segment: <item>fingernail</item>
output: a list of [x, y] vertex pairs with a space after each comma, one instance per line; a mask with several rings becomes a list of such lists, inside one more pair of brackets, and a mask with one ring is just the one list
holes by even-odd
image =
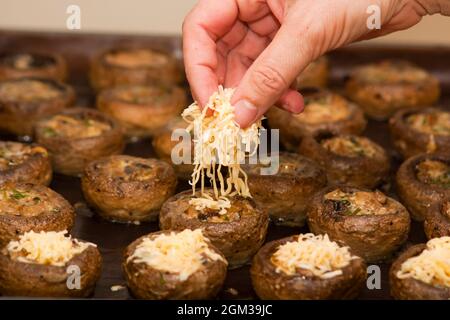
[[256, 107], [248, 101], [246, 100], [239, 100], [235, 105], [235, 120], [238, 125], [242, 128], [244, 128], [251, 124], [251, 123], [255, 121], [258, 115], [258, 108]]
[[295, 106], [289, 106], [289, 111], [295, 114], [298, 114], [302, 112], [303, 110], [303, 106], [301, 105], [297, 105]]

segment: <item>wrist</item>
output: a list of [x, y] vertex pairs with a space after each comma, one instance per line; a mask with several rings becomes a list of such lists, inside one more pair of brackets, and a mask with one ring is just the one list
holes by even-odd
[[425, 10], [425, 14], [430, 15], [436, 14], [440, 14], [450, 16], [450, 0], [414, 0]]

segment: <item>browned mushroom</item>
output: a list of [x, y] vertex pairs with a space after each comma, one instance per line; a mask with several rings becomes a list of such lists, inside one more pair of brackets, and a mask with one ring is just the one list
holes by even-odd
[[328, 234], [332, 240], [350, 247], [353, 253], [363, 258], [368, 262], [377, 262], [388, 259], [407, 239], [410, 227], [410, 216], [402, 204], [378, 191], [372, 191], [351, 187], [339, 186], [326, 188], [314, 196], [307, 211], [307, 219], [310, 230], [315, 234]]
[[[234, 196], [230, 198], [231, 203], [229, 208], [224, 213], [219, 210], [215, 210], [207, 208], [199, 208], [189, 200], [199, 195], [194, 196], [191, 191], [185, 191], [174, 196], [166, 201], [161, 209], [159, 222], [161, 230], [178, 230], [202, 228], [206, 237], [208, 237], [211, 241], [226, 257], [230, 268], [236, 268], [250, 261], [250, 260], [264, 242], [268, 226], [268, 215], [266, 211], [261, 209], [251, 198], [244, 198], [240, 196]], [[212, 194], [212, 190], [208, 189], [204, 192]]]
[[104, 90], [98, 95], [97, 102], [97, 108], [117, 120], [125, 129], [127, 137], [140, 137], [153, 136], [172, 119], [179, 115], [186, 105], [186, 96], [184, 90], [175, 86], [170, 87], [164, 86], [145, 86], [136, 85], [132, 86], [123, 86]]
[[177, 183], [175, 174], [171, 166], [164, 162], [156, 159], [147, 159], [123, 155], [106, 157], [93, 161], [86, 166], [82, 180], [82, 189], [87, 202], [94, 207], [99, 215], [106, 219], [119, 222], [129, 222], [152, 221], [157, 219], [160, 208], [167, 199], [174, 194]]
[[71, 108], [61, 113], [42, 120], [37, 123], [35, 131], [35, 135], [37, 142], [43, 146], [49, 151], [52, 161], [54, 170], [59, 173], [76, 176], [81, 175], [87, 163], [93, 160], [106, 156], [121, 153], [125, 145], [124, 140], [123, 129], [112, 118], [93, 109], [85, 108]]
[[[93, 293], [96, 283], [100, 276], [102, 260], [99, 251], [94, 244], [82, 241], [65, 236], [66, 231], [56, 232], [44, 232], [36, 233], [31, 231], [23, 235], [16, 241], [9, 242], [0, 252], [0, 293], [4, 295], [13, 296], [56, 297], [88, 297]], [[70, 282], [72, 276], [76, 271], [79, 276], [79, 284]]]
[[305, 103], [305, 109], [303, 113], [295, 115], [277, 108], [271, 108], [267, 115], [270, 127], [276, 129], [280, 129], [280, 142], [289, 150], [293, 151], [297, 149], [303, 137], [316, 134], [321, 131], [326, 130], [332, 131], [338, 134], [352, 134], [359, 135], [366, 128], [366, 121], [362, 111], [359, 107], [337, 94], [322, 89], [312, 88], [308, 88], [301, 91], [304, 97]]
[[0, 141], [0, 184], [7, 182], [30, 183], [36, 184], [49, 185], [52, 178], [52, 170], [50, 161], [47, 150], [37, 145], [30, 145], [22, 143], [7, 141]]
[[346, 299], [355, 299], [365, 284], [366, 274], [366, 265], [363, 259], [352, 255], [347, 247], [341, 247], [336, 243], [329, 240], [327, 236], [323, 237], [310, 234], [305, 234], [281, 239], [267, 243], [262, 247], [254, 258], [251, 269], [251, 275], [253, 286], [257, 294], [261, 299], [292, 300]]
[[10, 79], [33, 77], [58, 80], [59, 81], [65, 81], [67, 74], [67, 66], [65, 61], [62, 56], [56, 54], [23, 52], [4, 52], [0, 54], [0, 81]]
[[73, 225], [75, 217], [75, 212], [73, 208], [62, 196], [48, 188], [41, 185], [7, 183], [0, 186], [0, 247], [12, 240], [16, 240], [20, 234], [30, 231], [55, 231], [70, 230]]
[[391, 118], [389, 123], [392, 139], [397, 150], [401, 153], [404, 158], [408, 158], [417, 155], [421, 153], [450, 152], [450, 112], [434, 108], [414, 108], [399, 111]]
[[209, 299], [214, 298], [222, 286], [226, 276], [227, 268], [227, 263], [224, 257], [217, 248], [213, 246], [207, 238], [203, 236], [202, 231], [198, 229], [193, 231], [189, 230], [179, 231], [164, 231], [152, 233], [136, 240], [126, 248], [123, 265], [124, 274], [129, 288], [134, 296], [140, 299]]
[[390, 271], [390, 288], [391, 294], [395, 299], [402, 300], [450, 300], [450, 285], [448, 272], [450, 251], [450, 237], [433, 238], [426, 244], [419, 244], [411, 247], [401, 254], [397, 260], [392, 265]]
[[94, 89], [98, 90], [121, 85], [146, 85], [158, 83], [159, 84], [172, 85], [178, 83], [182, 80], [182, 74], [175, 58], [165, 52], [147, 48], [114, 48], [101, 54], [93, 60], [91, 67], [90, 76], [91, 84]]
[[428, 239], [446, 236], [450, 236], [450, 197], [433, 204], [429, 209], [426, 215], [424, 223], [424, 229]]
[[314, 136], [305, 137], [300, 145], [299, 152], [309, 158], [314, 160], [326, 170], [329, 184], [345, 184], [359, 187], [374, 188], [378, 186], [387, 180], [390, 169], [390, 159], [386, 151], [379, 145], [368, 138], [350, 135], [337, 135], [331, 132], [321, 132]]
[[75, 98], [74, 90], [70, 86], [48, 79], [24, 78], [0, 81], [0, 130], [20, 136], [31, 136], [33, 132], [33, 128], [37, 121], [43, 118], [60, 112], [74, 102]]
[[382, 120], [386, 119], [398, 110], [411, 107], [427, 105], [431, 105], [439, 99], [440, 93], [440, 88], [439, 81], [433, 76], [426, 71], [418, 67], [407, 61], [399, 60], [384, 60], [378, 63], [365, 65], [355, 68], [351, 73], [348, 81], [346, 84], [346, 92], [349, 98], [360, 105], [368, 116], [372, 118]]
[[259, 205], [267, 210], [271, 218], [276, 224], [290, 226], [303, 226], [306, 218], [306, 207], [314, 193], [326, 186], [327, 182], [325, 171], [314, 162], [307, 158], [297, 154], [281, 152], [277, 159], [278, 170], [276, 174], [262, 175], [260, 170], [266, 167], [270, 167], [272, 163], [263, 164], [262, 162], [254, 165], [245, 165], [244, 168], [248, 175], [248, 182], [250, 191], [254, 199]]
[[410, 158], [401, 165], [397, 173], [396, 178], [397, 192], [400, 199], [410, 212], [413, 219], [420, 221], [424, 220], [430, 207], [439, 202], [445, 197], [450, 195], [450, 155], [444, 154], [422, 154]]

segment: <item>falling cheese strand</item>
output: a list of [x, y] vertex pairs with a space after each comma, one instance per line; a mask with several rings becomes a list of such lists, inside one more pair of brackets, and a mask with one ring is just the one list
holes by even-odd
[[[200, 197], [192, 199], [190, 203], [200, 210], [207, 208], [218, 210], [220, 214], [226, 213], [226, 209], [231, 206], [229, 197], [236, 195], [251, 197], [246, 174], [239, 164], [247, 157], [255, 154], [258, 149], [261, 124], [261, 120], [242, 130], [234, 120], [234, 108], [231, 104], [231, 99], [235, 90], [230, 88], [224, 89], [221, 85], [217, 92], [211, 96], [208, 103], [202, 111], [196, 102], [195, 102], [183, 111], [182, 116], [189, 124], [187, 130], [193, 133], [194, 151], [194, 169], [190, 183], [195, 196], [196, 187], [200, 182]], [[205, 191], [205, 178], [210, 180], [213, 191], [212, 195]], [[227, 167], [227, 176], [222, 175], [222, 167]], [[212, 110], [212, 116], [207, 115], [207, 110]]]
[[397, 277], [400, 279], [413, 278], [415, 279], [431, 285], [435, 285], [450, 288], [450, 237], [433, 238], [427, 242], [426, 249], [422, 251], [419, 255], [410, 258], [403, 262], [400, 269], [397, 273]]

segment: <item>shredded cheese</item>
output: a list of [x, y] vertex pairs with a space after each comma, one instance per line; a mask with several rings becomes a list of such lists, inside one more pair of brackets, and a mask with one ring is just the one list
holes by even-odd
[[[224, 89], [220, 86], [218, 91], [211, 96], [209, 101], [202, 112], [196, 101], [183, 111], [182, 116], [189, 124], [186, 130], [193, 132], [194, 150], [194, 168], [191, 183], [194, 195], [198, 182], [201, 188], [200, 197], [191, 199], [191, 204], [199, 208], [219, 209], [223, 214], [230, 205], [228, 197], [238, 194], [247, 197], [251, 197], [246, 174], [240, 165], [247, 155], [253, 155], [258, 149], [261, 124], [261, 119], [246, 129], [241, 129], [234, 119], [234, 108], [231, 104], [231, 99], [235, 89]], [[210, 179], [215, 197], [208, 196], [204, 190], [206, 177]], [[228, 171], [227, 178], [222, 175], [222, 167], [226, 167]], [[210, 116], [206, 115], [208, 109], [214, 113]]]
[[358, 257], [352, 256], [348, 247], [341, 247], [335, 242], [331, 241], [327, 235], [316, 235], [309, 233], [307, 234], [300, 234], [297, 241], [290, 241], [280, 246], [272, 256], [271, 261], [276, 267], [276, 272], [282, 272], [288, 275], [292, 275], [297, 273], [297, 269], [302, 269], [310, 271], [314, 275], [324, 279], [328, 279], [342, 274], [342, 268], [348, 265], [350, 261]]
[[20, 236], [18, 241], [10, 241], [6, 248], [12, 257], [18, 261], [26, 263], [33, 263], [58, 266], [63, 266], [75, 256], [81, 253], [90, 246], [96, 246], [95, 244], [84, 242], [80, 242], [76, 239], [72, 239], [70, 235], [66, 237], [67, 231], [55, 232], [54, 231], [48, 232], [41, 231], [40, 233], [30, 231]]
[[226, 260], [219, 254], [210, 249], [209, 244], [209, 240], [205, 237], [200, 229], [192, 230], [187, 229], [180, 232], [172, 232], [169, 234], [161, 234], [153, 238], [145, 237], [132, 254], [127, 260], [127, 262], [144, 263], [158, 270], [166, 271], [172, 273], [178, 274], [180, 281], [185, 281], [192, 274], [199, 270], [207, 259], [214, 261], [220, 260], [226, 263]]
[[434, 238], [427, 242], [427, 248], [418, 255], [410, 258], [403, 262], [400, 269], [396, 274], [399, 279], [413, 278], [431, 285], [446, 287], [450, 287], [450, 237], [442, 237], [440, 238]]
[[205, 192], [201, 198], [192, 198], [189, 203], [191, 205], [198, 211], [203, 211], [208, 208], [208, 209], [217, 210], [219, 214], [219, 215], [223, 215], [227, 213], [227, 209], [231, 208], [231, 203], [229, 199], [225, 197], [222, 196], [215, 200], [207, 193]]

